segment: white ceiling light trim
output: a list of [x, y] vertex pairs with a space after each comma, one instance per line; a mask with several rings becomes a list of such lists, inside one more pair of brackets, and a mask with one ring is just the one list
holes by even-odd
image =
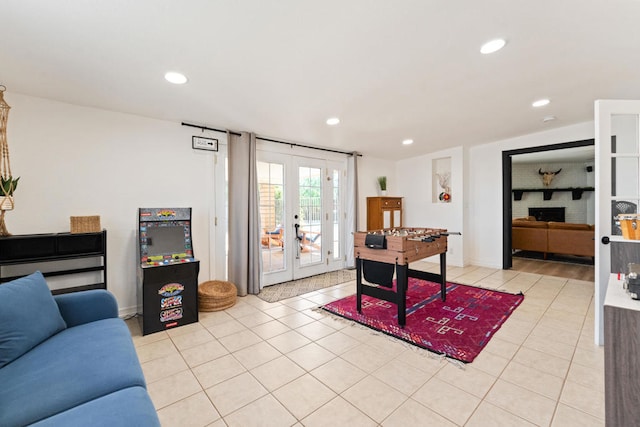
[[414, 140], [412, 139], [406, 139], [402, 141], [402, 144], [405, 145], [410, 145], [414, 143]]
[[332, 117], [328, 119], [327, 118], [326, 123], [327, 125], [334, 126], [340, 123], [340, 119], [336, 117]]
[[165, 72], [164, 78], [169, 82], [175, 84], [183, 84], [187, 83], [188, 79], [187, 78], [184, 74], [177, 72], [171, 71], [166, 73]]
[[502, 39], [494, 39], [482, 45], [480, 52], [483, 54], [490, 54], [498, 51], [503, 48], [506, 44], [506, 40]]
[[532, 105], [534, 107], [540, 107], [548, 105], [550, 102], [550, 100], [545, 98], [546, 99], [540, 99], [533, 102]]

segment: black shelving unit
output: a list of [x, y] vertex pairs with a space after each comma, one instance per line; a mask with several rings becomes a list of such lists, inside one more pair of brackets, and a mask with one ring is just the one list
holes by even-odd
[[520, 189], [512, 189], [515, 201], [521, 201], [524, 193], [529, 192], [543, 192], [543, 200], [551, 200], [552, 196], [554, 192], [572, 192], [572, 200], [580, 200], [582, 196], [585, 191], [595, 191], [595, 187], [582, 187], [578, 188], [542, 188]]
[[0, 284], [13, 280], [22, 276], [3, 276], [3, 267], [21, 264], [34, 264], [46, 262], [70, 260], [85, 258], [101, 258], [101, 265], [79, 268], [64, 268], [43, 272], [44, 277], [68, 275], [98, 271], [102, 273], [102, 278], [101, 282], [53, 290], [52, 294], [59, 294], [94, 289], [107, 289], [107, 233], [105, 229], [100, 232], [90, 233], [61, 233], [20, 235], [0, 237]]

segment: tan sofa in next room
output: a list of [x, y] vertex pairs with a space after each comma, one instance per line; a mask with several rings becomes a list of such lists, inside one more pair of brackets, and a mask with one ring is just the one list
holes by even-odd
[[595, 257], [595, 230], [594, 225], [559, 222], [536, 221], [534, 217], [526, 217], [512, 220], [512, 249], [541, 252], [546, 260], [548, 254], [559, 254]]

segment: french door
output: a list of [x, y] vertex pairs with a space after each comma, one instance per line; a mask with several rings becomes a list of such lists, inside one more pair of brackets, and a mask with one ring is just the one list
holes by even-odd
[[261, 239], [261, 248], [263, 267], [263, 285], [271, 285], [343, 268], [345, 263], [345, 209], [346, 161], [332, 161], [314, 158], [258, 151], [258, 183], [260, 195]]
[[596, 234], [595, 293], [595, 343], [600, 345], [604, 344], [603, 326], [604, 301], [608, 284], [614, 273], [627, 273], [627, 264], [631, 262], [640, 263], [640, 241], [623, 239], [620, 228], [615, 219], [618, 214], [637, 213], [640, 205], [640, 101], [622, 100], [604, 100], [595, 102], [596, 154]]

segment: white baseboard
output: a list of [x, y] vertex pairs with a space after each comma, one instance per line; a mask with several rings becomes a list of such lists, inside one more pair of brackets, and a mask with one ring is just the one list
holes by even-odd
[[495, 261], [486, 259], [478, 258], [473, 258], [469, 260], [469, 264], [475, 266], [488, 268], [501, 269], [503, 268], [502, 264], [496, 264]]
[[139, 312], [138, 308], [139, 307], [136, 306], [132, 307], [120, 308], [118, 314], [120, 318], [124, 318], [132, 316]]

